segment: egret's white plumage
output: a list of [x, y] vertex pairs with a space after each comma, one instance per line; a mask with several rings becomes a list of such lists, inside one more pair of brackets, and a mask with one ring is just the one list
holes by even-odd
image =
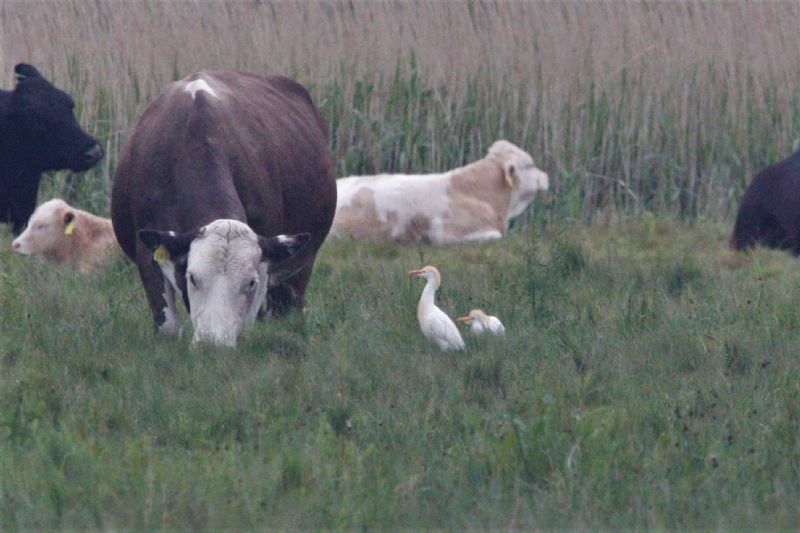
[[441, 277], [437, 269], [432, 266], [427, 266], [422, 269], [410, 271], [409, 273], [426, 279], [427, 283], [423, 291], [418, 305], [417, 314], [420, 327], [424, 336], [431, 341], [437, 344], [441, 350], [460, 350], [465, 348], [464, 342], [454, 322], [440, 309], [435, 305], [434, 300], [435, 293], [441, 282]]
[[473, 334], [480, 335], [484, 333], [488, 333], [500, 336], [505, 336], [505, 329], [502, 323], [497, 317], [488, 315], [480, 309], [474, 309], [466, 316], [455, 319], [470, 324], [470, 329]]

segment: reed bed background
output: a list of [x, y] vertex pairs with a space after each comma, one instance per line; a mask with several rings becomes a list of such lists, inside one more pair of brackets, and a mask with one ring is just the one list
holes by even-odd
[[0, 4], [0, 68], [4, 88], [13, 84], [13, 64], [30, 61], [79, 100], [79, 120], [106, 144], [108, 155], [102, 167], [85, 176], [63, 175], [47, 183], [43, 194], [60, 195], [99, 212], [107, 209], [107, 195], [116, 157], [139, 112], [168, 83], [203, 68], [235, 68], [258, 72], [287, 74], [307, 85], [330, 122], [339, 175], [388, 171], [426, 171], [446, 169], [480, 157], [492, 141], [504, 137], [526, 148], [551, 176], [553, 193], [531, 217], [586, 220], [654, 212], [692, 220], [699, 216], [728, 219], [748, 179], [758, 167], [789, 154], [798, 135], [798, 75], [800, 71], [800, 4], [792, 2], [747, 3], [609, 2], [279, 2], [128, 2], [68, 0], [55, 2], [4, 2]]

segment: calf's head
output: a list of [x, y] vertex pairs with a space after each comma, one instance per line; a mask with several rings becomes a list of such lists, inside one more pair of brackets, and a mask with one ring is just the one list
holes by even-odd
[[5, 115], [12, 147], [18, 159], [37, 171], [68, 169], [79, 171], [88, 170], [103, 157], [103, 151], [97, 141], [82, 130], [73, 113], [74, 102], [68, 94], [58, 89], [42, 76], [32, 65], [18, 64], [15, 68], [18, 80], [9, 100]]
[[547, 174], [536, 167], [532, 158], [529, 154], [507, 140], [501, 140], [494, 143], [489, 150], [489, 156], [497, 160], [503, 168], [505, 182], [511, 189], [511, 195], [508, 218], [509, 220], [521, 214], [531, 202], [538, 192], [549, 190], [549, 179]]
[[40, 205], [31, 216], [24, 232], [12, 242], [12, 248], [14, 252], [24, 255], [29, 255], [43, 257], [57, 257], [70, 245], [70, 241], [76, 220], [76, 212], [67, 203], [59, 199], [52, 199]]
[[247, 224], [234, 220], [223, 219], [215, 221], [194, 231], [178, 234], [172, 231], [140, 230], [137, 235], [152, 252], [167, 277], [178, 270], [173, 265], [185, 262], [185, 272], [191, 320], [194, 328], [193, 343], [206, 341], [234, 347], [238, 336], [252, 325], [267, 290], [267, 278], [272, 266], [296, 254], [309, 239], [310, 234], [282, 235], [267, 238], [256, 234]]

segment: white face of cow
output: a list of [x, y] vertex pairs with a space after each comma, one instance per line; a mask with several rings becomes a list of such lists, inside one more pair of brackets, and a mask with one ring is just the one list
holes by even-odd
[[33, 213], [24, 232], [12, 242], [12, 248], [14, 252], [24, 255], [32, 255], [36, 256], [50, 254], [67, 245], [69, 223], [74, 223], [75, 214], [71, 207], [60, 199], [54, 199], [41, 204]]
[[[512, 191], [509, 212], [509, 219], [519, 216], [528, 206], [533, 200], [537, 193], [548, 190], [549, 186], [549, 179], [548, 175], [536, 167], [531, 156], [520, 150], [522, 156], [513, 160], [513, 174], [515, 175], [514, 184]], [[507, 172], [511, 172], [510, 168]]]
[[259, 307], [265, 296], [267, 285], [267, 264], [261, 261], [262, 253], [256, 233], [244, 223], [231, 220], [218, 220], [206, 226], [200, 235], [192, 242], [188, 256], [186, 277], [194, 334], [193, 342], [209, 341], [213, 343], [234, 346], [238, 336], [253, 324]]
[[[238, 221], [225, 219], [215, 221], [199, 229], [191, 240], [188, 248], [186, 278], [191, 319], [194, 329], [193, 343], [208, 342], [235, 347], [238, 336], [252, 326], [259, 308], [265, 297], [267, 289], [269, 263], [285, 259], [296, 253], [309, 238], [308, 234], [267, 238], [258, 236], [248, 225]], [[163, 240], [183, 238], [170, 232], [140, 232], [140, 236], [148, 247], [155, 250], [163, 243], [169, 249], [171, 258], [175, 259], [175, 249]], [[161, 240], [152, 238], [155, 233]], [[142, 234], [149, 233], [151, 237]]]
[[502, 140], [494, 143], [488, 152], [501, 159], [506, 181], [512, 189], [508, 216], [509, 220], [521, 214], [533, 200], [538, 192], [549, 190], [549, 179], [548, 175], [536, 167], [532, 158], [529, 154], [510, 142]]

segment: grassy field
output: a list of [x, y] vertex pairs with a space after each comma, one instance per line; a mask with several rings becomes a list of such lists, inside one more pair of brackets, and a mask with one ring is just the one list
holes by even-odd
[[[335, 243], [324, 246], [309, 295], [305, 331], [286, 321], [260, 323], [236, 350], [190, 349], [188, 339], [155, 337], [133, 266], [120, 262], [93, 279], [12, 256], [2, 239], [0, 350], [0, 528], [304, 527], [506, 527], [791, 528], [800, 520], [800, 372], [797, 365], [800, 273], [787, 255], [764, 251], [737, 255], [725, 249], [726, 228], [710, 222], [691, 229], [679, 223], [649, 217], [612, 228], [565, 225], [518, 233], [504, 242], [434, 249]], [[509, 332], [506, 342], [469, 340], [467, 352], [442, 354], [427, 344], [418, 330], [414, 310], [423, 285], [405, 272], [428, 262], [439, 266], [444, 278], [438, 301], [452, 316], [478, 305], [504, 318]]]
[[[121, 261], [91, 278], [11, 255], [7, 228], [0, 229], [0, 529], [117, 529], [257, 527], [325, 528], [795, 528], [800, 520], [800, 457], [799, 276], [795, 260], [775, 252], [731, 253], [725, 246], [739, 196], [754, 170], [789, 153], [800, 135], [800, 2], [379, 2], [23, 1], [0, 1], [0, 86], [12, 87], [14, 63], [28, 61], [76, 97], [79, 120], [107, 148], [104, 162], [86, 174], [58, 173], [44, 178], [39, 201], [58, 196], [96, 213], [108, 213], [108, 192], [119, 152], [144, 106], [168, 83], [201, 68], [230, 68], [291, 75], [309, 87], [330, 125], [338, 175], [383, 171], [440, 171], [476, 159], [499, 137], [526, 148], [551, 178], [551, 192], [517, 221], [504, 242], [439, 248], [329, 243], [323, 248], [309, 292], [304, 326], [294, 319], [262, 323], [234, 350], [189, 347], [189, 340], [155, 336], [134, 265]], [[479, 306], [503, 319], [509, 332], [505, 342], [469, 340], [466, 353], [439, 354], [420, 335], [414, 311], [423, 284], [405, 273], [428, 263], [438, 265], [444, 278], [438, 302], [451, 316]]]

